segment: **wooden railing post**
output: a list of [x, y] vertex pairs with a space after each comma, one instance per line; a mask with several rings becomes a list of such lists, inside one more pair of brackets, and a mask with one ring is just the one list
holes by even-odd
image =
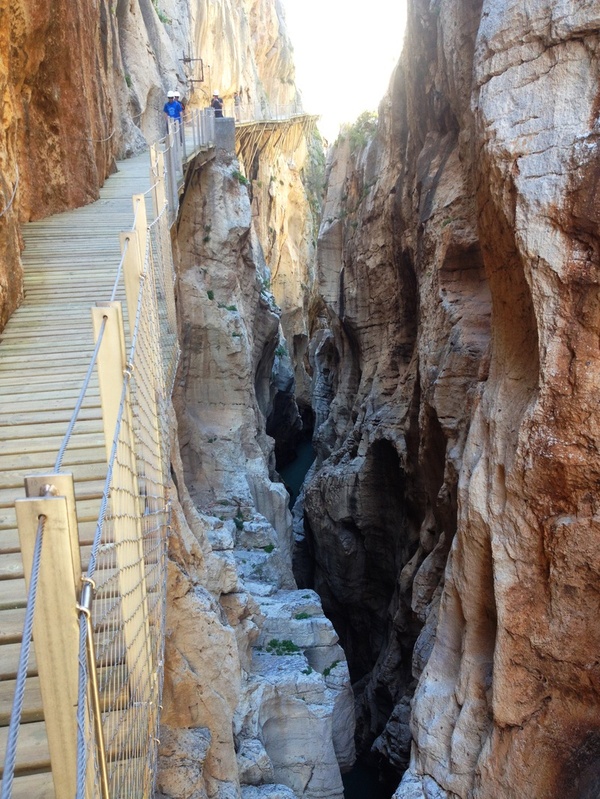
[[33, 626], [33, 634], [56, 799], [73, 799], [76, 793], [77, 759], [77, 717], [79, 645], [79, 627], [77, 605], [81, 574], [79, 548], [72, 477], [66, 473], [25, 478], [27, 498], [16, 500], [15, 504], [26, 585], [29, 586], [39, 516], [45, 518], [36, 607]]
[[[122, 615], [122, 624], [129, 678], [131, 701], [141, 703], [149, 702], [151, 657], [141, 520], [137, 466], [134, 452], [133, 423], [129, 388], [126, 388], [120, 439], [123, 444], [113, 466], [110, 497], [111, 509], [114, 519], [112, 527]], [[123, 390], [123, 384], [126, 367], [123, 321], [120, 302], [98, 304], [92, 311], [96, 341], [105, 316], [107, 321], [98, 355], [98, 370], [107, 459], [110, 459]]]

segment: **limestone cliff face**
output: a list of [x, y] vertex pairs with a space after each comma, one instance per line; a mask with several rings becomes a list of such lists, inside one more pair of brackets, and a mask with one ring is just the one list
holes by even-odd
[[[306, 490], [307, 539], [314, 558], [314, 582], [346, 645], [354, 680], [360, 680], [359, 725], [361, 743], [402, 769], [413, 755], [396, 797], [593, 797], [599, 789], [596, 712], [598, 700], [596, 567], [599, 559], [595, 500], [597, 415], [593, 388], [598, 357], [597, 111], [599, 14], [596, 3], [570, 4], [540, 0], [524, 8], [519, 2], [411, 2], [405, 51], [380, 110], [379, 129], [372, 143], [350, 155], [351, 139], [334, 153], [319, 248], [319, 284], [324, 303], [312, 343], [321, 467]], [[418, 679], [411, 715], [408, 703]]]
[[[203, 58], [206, 84], [199, 87], [199, 94], [208, 100], [213, 91], [217, 90], [226, 102], [232, 101], [234, 92], [243, 89], [242, 102], [264, 108], [292, 102], [297, 99], [297, 91], [294, 80], [295, 74], [291, 48], [286, 30], [281, 0], [244, 0], [240, 3], [233, 0], [220, 0], [213, 2], [202, 0], [198, 5], [193, 38], [196, 52]], [[199, 67], [195, 67], [195, 74], [198, 75]]]
[[196, 171], [186, 190], [178, 230], [179, 256], [178, 304], [183, 355], [175, 392], [181, 459], [174, 464], [178, 492], [171, 555], [165, 688], [159, 788], [164, 796], [240, 796], [270, 796], [276, 783], [283, 796], [343, 799], [340, 769], [350, 767], [354, 759], [354, 710], [346, 662], [331, 623], [324, 616], [316, 593], [297, 590], [291, 572], [291, 524], [287, 493], [270, 468], [274, 443], [264, 432], [276, 349], [282, 339], [278, 309], [266, 285], [267, 270], [252, 223], [250, 197], [233, 155], [220, 151], [214, 161]]
[[[257, 0], [240, 6], [224, 0], [217, 2], [181, 0], [128, 0], [69, 3], [62, 0], [19, 0], [9, 3], [0, 4], [0, 84], [4, 106], [0, 137], [0, 162], [2, 166], [0, 196], [0, 330], [20, 301], [22, 289], [19, 223], [82, 205], [96, 199], [98, 190], [112, 167], [115, 159], [132, 153], [164, 135], [163, 107], [167, 89], [176, 88], [191, 101], [203, 106], [214, 87], [230, 94], [242, 84], [252, 100], [264, 104], [286, 103], [296, 99], [293, 64], [280, 4], [265, 0]], [[183, 56], [202, 57], [207, 65], [203, 83], [188, 83], [188, 78], [200, 78], [194, 62], [184, 64]]]

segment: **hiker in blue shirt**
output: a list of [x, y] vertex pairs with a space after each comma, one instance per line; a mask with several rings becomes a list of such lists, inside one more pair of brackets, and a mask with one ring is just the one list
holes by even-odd
[[167, 96], [168, 99], [163, 108], [167, 121], [167, 133], [169, 128], [168, 123], [169, 119], [173, 120], [174, 123], [179, 123], [179, 137], [182, 142], [183, 138], [183, 120], [182, 118], [183, 106], [177, 99], [174, 91], [168, 91]]
[[183, 108], [182, 104], [177, 100], [173, 91], [169, 91], [167, 94], [168, 99], [163, 108], [163, 110], [167, 118], [180, 121]]

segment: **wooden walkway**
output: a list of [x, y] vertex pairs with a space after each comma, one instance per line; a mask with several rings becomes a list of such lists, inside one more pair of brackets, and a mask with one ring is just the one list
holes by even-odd
[[[133, 221], [132, 194], [147, 192], [151, 185], [148, 153], [118, 164], [119, 171], [108, 178], [97, 202], [23, 227], [25, 300], [0, 335], [0, 769], [3, 765], [25, 612], [26, 597], [14, 506], [15, 499], [25, 496], [23, 481], [25, 475], [51, 473], [94, 349], [90, 307], [97, 301], [109, 301], [120, 259], [119, 232], [130, 228]], [[83, 564], [94, 533], [106, 470], [105, 451], [97, 380], [95, 376], [63, 461], [62, 471], [74, 473]], [[34, 653], [32, 649], [18, 749], [13, 796], [31, 799], [51, 799], [54, 795]]]

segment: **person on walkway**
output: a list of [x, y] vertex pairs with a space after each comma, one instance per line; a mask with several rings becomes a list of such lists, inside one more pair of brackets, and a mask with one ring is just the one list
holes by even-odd
[[176, 101], [180, 103], [182, 107], [182, 114], [185, 114], [186, 106], [186, 102], [185, 100], [181, 98], [181, 95], [179, 91], [175, 91], [174, 94]]
[[179, 132], [179, 137], [180, 141], [183, 141], [183, 119], [182, 117], [183, 105], [177, 100], [175, 91], [168, 91], [167, 96], [167, 103], [162, 107], [166, 117], [167, 127], [167, 134], [169, 131], [169, 120], [172, 120], [177, 127]]
[[219, 96], [218, 91], [213, 92], [213, 97], [211, 102], [211, 106], [214, 110], [215, 118], [223, 118], [223, 100]]
[[241, 121], [241, 99], [240, 94], [236, 91], [234, 94], [234, 111], [236, 123]]
[[168, 91], [167, 96], [168, 99], [163, 108], [163, 112], [165, 113], [167, 120], [171, 119], [174, 121], [180, 121], [183, 108], [180, 102], [176, 99], [174, 91]]

